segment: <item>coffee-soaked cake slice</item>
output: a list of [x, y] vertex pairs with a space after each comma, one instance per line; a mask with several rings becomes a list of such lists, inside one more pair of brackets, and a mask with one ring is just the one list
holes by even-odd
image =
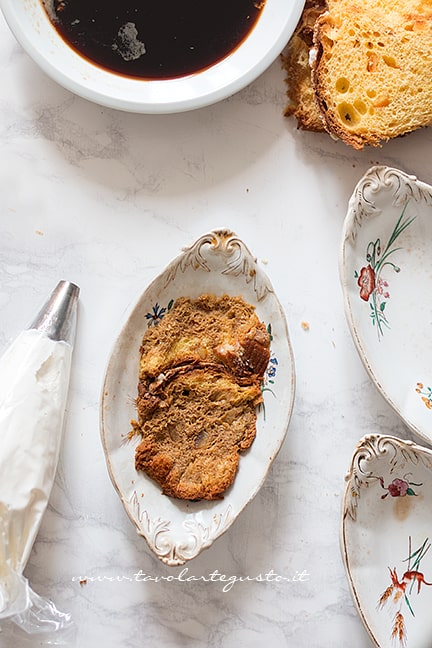
[[264, 325], [257, 316], [254, 308], [239, 297], [204, 295], [195, 300], [180, 297], [158, 325], [147, 330], [142, 342], [137, 404], [137, 420], [132, 422], [133, 432], [142, 438], [136, 449], [135, 466], [137, 470], [142, 470], [159, 484], [166, 495], [183, 499], [218, 499], [233, 481], [238, 467], [240, 453], [250, 447], [256, 435], [256, 407], [262, 400], [261, 384], [270, 356], [270, 337]]
[[[135, 469], [144, 471], [161, 486], [163, 493], [177, 498], [194, 500], [201, 499], [218, 499], [234, 480], [241, 452], [249, 448], [256, 435], [256, 417], [255, 408], [262, 398], [259, 384], [240, 385], [229, 372], [219, 366], [204, 366], [197, 368], [190, 366], [170, 373], [151, 394], [151, 402], [142, 407], [139, 428], [142, 439], [136, 450]], [[138, 400], [138, 407], [142, 406], [146, 399]]]
[[155, 378], [167, 369], [187, 363], [202, 362], [215, 362], [227, 365], [238, 375], [262, 374], [267, 365], [269, 357], [269, 343], [268, 334], [264, 325], [256, 315], [254, 307], [246, 302], [240, 297], [233, 297], [225, 295], [221, 297], [205, 294], [194, 300], [184, 297], [177, 299], [172, 308], [155, 327], [151, 327], [145, 334], [141, 345], [140, 380]]

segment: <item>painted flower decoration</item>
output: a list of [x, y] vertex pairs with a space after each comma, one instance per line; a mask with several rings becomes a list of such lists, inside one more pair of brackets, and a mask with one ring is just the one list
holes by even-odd
[[389, 285], [387, 281], [386, 281], [381, 277], [379, 277], [375, 289], [376, 293], [386, 299], [390, 298], [390, 294], [387, 289], [388, 289]]
[[421, 395], [421, 398], [423, 402], [428, 409], [432, 410], [432, 388], [428, 386], [426, 388], [423, 383], [419, 382], [418, 382], [416, 386], [416, 392]]
[[[262, 386], [262, 391], [272, 391], [264, 385], [274, 384], [274, 379], [276, 376], [278, 365], [278, 359], [271, 350], [271, 354]], [[272, 328], [270, 322], [267, 327], [267, 331], [269, 335], [270, 341], [273, 341]]]
[[388, 282], [382, 275], [383, 270], [391, 268], [396, 273], [400, 272], [400, 267], [390, 260], [390, 256], [402, 248], [395, 246], [396, 241], [401, 234], [413, 221], [415, 217], [408, 219], [405, 215], [408, 203], [406, 203], [395, 225], [386, 245], [382, 245], [380, 237], [368, 243], [366, 251], [366, 265], [362, 267], [359, 273], [355, 271], [354, 275], [360, 290], [359, 297], [370, 305], [370, 315], [372, 322], [376, 326], [379, 339], [383, 334], [385, 328], [390, 328], [386, 312], [386, 306], [390, 295]]
[[415, 496], [417, 495], [411, 486], [423, 486], [419, 483], [410, 482], [405, 479], [396, 478], [386, 487], [385, 487], [383, 478], [381, 476], [379, 479], [382, 488], [388, 492], [381, 496], [381, 499], [385, 499], [389, 494], [393, 497]]
[[147, 313], [145, 316], [148, 321], [148, 327], [158, 323], [162, 319], [166, 312], [170, 310], [175, 300], [171, 300], [166, 308], [161, 306], [157, 303], [152, 307], [152, 311]]
[[273, 382], [272, 380], [276, 375], [278, 362], [277, 358], [274, 356], [270, 358], [269, 363], [267, 370], [267, 375], [269, 379], [269, 382]]
[[369, 265], [362, 268], [357, 282], [360, 288], [360, 296], [364, 301], [368, 301], [370, 296], [375, 288], [375, 272], [372, 267]]
[[388, 491], [392, 497], [398, 497], [398, 496], [402, 497], [408, 494], [415, 495], [414, 491], [413, 493], [408, 493], [409, 489], [409, 483], [403, 480], [399, 479], [394, 479], [392, 483], [388, 487]]

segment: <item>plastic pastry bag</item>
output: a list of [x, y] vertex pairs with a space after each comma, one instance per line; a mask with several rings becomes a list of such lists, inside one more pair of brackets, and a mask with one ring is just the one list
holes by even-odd
[[[23, 573], [44, 514], [54, 481], [61, 442], [63, 421], [67, 398], [76, 322], [76, 316], [79, 288], [72, 283], [61, 281], [28, 330], [21, 332], [0, 358], [0, 629], [5, 619], [30, 634], [70, 636], [73, 624], [70, 615], [57, 610], [53, 602], [40, 596], [32, 590]], [[50, 644], [60, 644], [64, 641], [49, 640]]]

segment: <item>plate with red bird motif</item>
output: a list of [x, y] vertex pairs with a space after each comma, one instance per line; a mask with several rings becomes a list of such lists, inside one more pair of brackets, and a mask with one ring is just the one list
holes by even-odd
[[346, 486], [343, 504], [341, 543], [342, 554], [353, 597], [361, 618], [375, 646], [382, 648], [430, 648], [432, 632], [432, 532], [431, 522], [432, 500], [432, 451], [409, 441], [404, 441], [391, 436], [368, 435], [359, 442], [353, 455], [351, 465], [346, 477]]

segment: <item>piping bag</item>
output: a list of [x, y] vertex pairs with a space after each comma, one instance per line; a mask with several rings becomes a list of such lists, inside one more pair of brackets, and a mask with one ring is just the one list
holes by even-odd
[[61, 443], [63, 422], [68, 392], [73, 346], [75, 337], [79, 286], [61, 280], [28, 329], [22, 331], [9, 346], [0, 358], [0, 624], [7, 619], [31, 635], [55, 632], [56, 636], [72, 629], [73, 623], [70, 614], [59, 611], [52, 602], [33, 591], [23, 573], [48, 503], [55, 476]]

